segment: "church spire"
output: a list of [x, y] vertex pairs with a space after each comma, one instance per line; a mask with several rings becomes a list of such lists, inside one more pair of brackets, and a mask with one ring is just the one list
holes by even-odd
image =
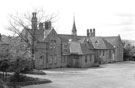
[[72, 30], [72, 35], [77, 36], [77, 31], [75, 21], [75, 15], [74, 17]]

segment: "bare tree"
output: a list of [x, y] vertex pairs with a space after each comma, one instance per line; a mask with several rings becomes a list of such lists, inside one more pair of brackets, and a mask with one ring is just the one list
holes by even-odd
[[[32, 17], [31, 13], [27, 12], [26, 13], [19, 15], [18, 13], [15, 15], [9, 15], [9, 25], [7, 29], [12, 32], [14, 36], [18, 37], [18, 39], [19, 39], [25, 43], [25, 49], [24, 47], [22, 48], [26, 51], [22, 54], [28, 54], [28, 52], [31, 56], [32, 60], [34, 60], [35, 48], [35, 44], [34, 46], [35, 41], [37, 41], [35, 37], [35, 31], [32, 27]], [[56, 20], [55, 18], [58, 16], [54, 14], [48, 15], [46, 15], [46, 12], [42, 9], [39, 10], [36, 10], [33, 14], [34, 16], [34, 14], [36, 15], [37, 13], [37, 19], [38, 17], [36, 25], [38, 26], [39, 23], [45, 21], [50, 20], [48, 21], [55, 22]], [[30, 36], [25, 36], [28, 35]]]

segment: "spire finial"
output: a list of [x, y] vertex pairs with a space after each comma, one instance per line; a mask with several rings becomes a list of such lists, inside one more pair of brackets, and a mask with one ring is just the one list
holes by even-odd
[[73, 24], [72, 31], [72, 35], [76, 36], [77, 35], [77, 31], [75, 21], [75, 16], [73, 16]]

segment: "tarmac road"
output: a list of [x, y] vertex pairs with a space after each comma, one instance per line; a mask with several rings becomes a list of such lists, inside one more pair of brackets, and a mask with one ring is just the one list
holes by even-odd
[[23, 87], [24, 88], [135, 88], [135, 62], [127, 61], [129, 62], [122, 62], [107, 64], [101, 65], [100, 67], [94, 68], [60, 68], [47, 70], [43, 70], [48, 74], [44, 76], [42, 75], [31, 75], [29, 76], [35, 77], [49, 79], [53, 81], [52, 83], [38, 85], [34, 85]]

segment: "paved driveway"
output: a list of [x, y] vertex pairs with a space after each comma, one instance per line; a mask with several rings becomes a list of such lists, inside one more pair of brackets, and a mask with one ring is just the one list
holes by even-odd
[[46, 78], [51, 80], [54, 82], [47, 84], [35, 85], [24, 87], [25, 88], [135, 88], [135, 62], [118, 62], [120, 63], [107, 64], [99, 66], [101, 67], [95, 68], [86, 68], [82, 69], [70, 68], [63, 68], [55, 69], [45, 70], [45, 73], [46, 71], [48, 75], [44, 76], [39, 76], [33, 75], [33, 77]]

